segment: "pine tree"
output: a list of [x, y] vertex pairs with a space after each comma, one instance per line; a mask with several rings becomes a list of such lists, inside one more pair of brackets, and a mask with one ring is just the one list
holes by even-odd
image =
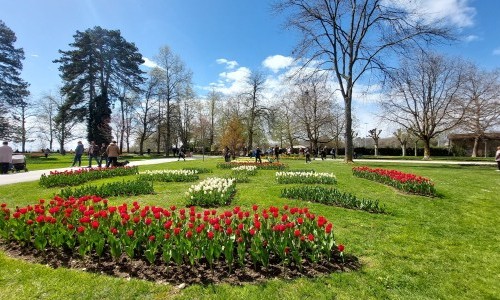
[[20, 76], [23, 67], [22, 62], [24, 58], [24, 50], [21, 48], [15, 48], [14, 45], [17, 39], [15, 34], [4, 22], [0, 20], [0, 139], [9, 135], [9, 120], [5, 117], [8, 112], [10, 107], [23, 103], [24, 99], [29, 95], [28, 87], [29, 85]]
[[62, 57], [54, 62], [60, 64], [59, 68], [64, 84], [61, 91], [68, 98], [68, 103], [75, 117], [81, 120], [86, 119], [87, 123], [87, 137], [89, 141], [94, 141], [98, 144], [111, 142], [112, 134], [110, 125], [112, 100], [118, 97], [118, 86], [124, 86], [133, 91], [140, 91], [139, 85], [143, 82], [142, 72], [139, 67], [144, 61], [135, 44], [127, 42], [121, 35], [120, 30], [107, 30], [100, 27], [95, 27], [82, 32], [78, 31], [74, 36], [75, 42], [69, 45], [75, 49], [67, 51], [58, 50]]

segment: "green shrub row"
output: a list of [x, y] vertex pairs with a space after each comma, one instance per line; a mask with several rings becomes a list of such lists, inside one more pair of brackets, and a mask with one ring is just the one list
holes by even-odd
[[62, 198], [67, 198], [71, 196], [76, 197], [81, 197], [85, 195], [97, 195], [102, 197], [117, 196], [127, 196], [147, 194], [153, 194], [154, 192], [153, 183], [149, 181], [139, 180], [135, 180], [131, 181], [127, 181], [106, 183], [100, 186], [91, 185], [87, 185], [73, 189], [69, 187], [61, 190], [59, 194]]
[[327, 205], [336, 206], [352, 209], [362, 210], [374, 213], [386, 213], [385, 206], [381, 206], [377, 200], [359, 199], [354, 195], [347, 193], [343, 193], [334, 188], [328, 188], [317, 186], [302, 186], [300, 187], [286, 188], [281, 191], [281, 198], [298, 199], [315, 202]]

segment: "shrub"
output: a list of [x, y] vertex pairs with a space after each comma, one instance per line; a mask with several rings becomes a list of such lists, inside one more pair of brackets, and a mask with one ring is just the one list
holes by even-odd
[[55, 171], [50, 171], [49, 175], [42, 174], [40, 178], [39, 184], [44, 187], [53, 187], [76, 186], [92, 180], [121, 176], [125, 176], [138, 174], [138, 166], [126, 166], [124, 167], [100, 168], [84, 168], [76, 170], [68, 170], [63, 172]]
[[286, 189], [286, 188], [281, 191], [281, 197], [291, 199], [302, 199], [300, 200], [315, 202], [327, 205], [337, 206], [352, 209], [362, 210], [374, 213], [385, 213], [385, 206], [380, 206], [378, 201], [363, 199], [359, 199], [354, 195], [347, 193], [343, 193], [334, 188], [328, 188], [317, 186], [302, 186]]
[[126, 196], [148, 194], [153, 194], [154, 190], [152, 182], [141, 180], [135, 180], [133, 181], [129, 181], [106, 183], [100, 186], [90, 185], [86, 185], [75, 189], [69, 188], [62, 189], [59, 195], [64, 198], [73, 197], [81, 197], [85, 195], [97, 195], [102, 197], [117, 196]]

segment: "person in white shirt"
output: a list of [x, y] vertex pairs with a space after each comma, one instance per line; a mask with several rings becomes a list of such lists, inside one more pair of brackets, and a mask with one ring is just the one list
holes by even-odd
[[0, 147], [0, 158], [1, 170], [1, 174], [7, 174], [9, 170], [10, 165], [12, 162], [12, 156], [13, 152], [12, 147], [8, 146], [8, 142], [3, 142], [3, 146]]

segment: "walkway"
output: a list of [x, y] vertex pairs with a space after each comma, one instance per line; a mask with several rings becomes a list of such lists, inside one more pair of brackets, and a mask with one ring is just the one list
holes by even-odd
[[[7, 175], [0, 175], [0, 185], [5, 185], [24, 182], [34, 181], [39, 180], [41, 175], [50, 173], [50, 171], [63, 171], [75, 169], [79, 169], [79, 167], [70, 167], [68, 168], [59, 168], [51, 169], [39, 170], [24, 172], [14, 173], [10, 173]], [[134, 161], [130, 162], [129, 166], [148, 165], [165, 163], [177, 161], [177, 158], [164, 158], [158, 159], [144, 160]], [[188, 158], [185, 160], [193, 160], [193, 158]]]

